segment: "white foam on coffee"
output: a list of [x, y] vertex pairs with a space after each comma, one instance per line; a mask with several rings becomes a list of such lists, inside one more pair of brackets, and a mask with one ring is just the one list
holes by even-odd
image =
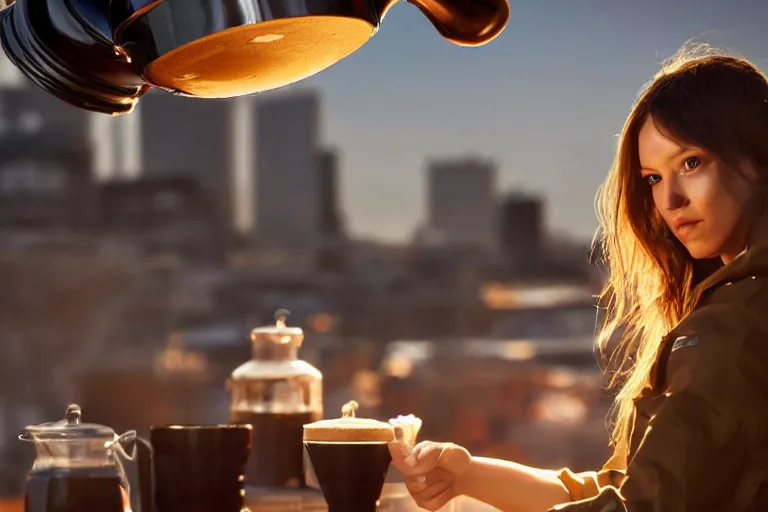
[[321, 420], [304, 426], [304, 440], [308, 442], [347, 443], [385, 443], [395, 440], [395, 431], [393, 426], [386, 423], [371, 419], [357, 418], [354, 415], [358, 405], [353, 401], [345, 405], [342, 409], [342, 417], [337, 419]]

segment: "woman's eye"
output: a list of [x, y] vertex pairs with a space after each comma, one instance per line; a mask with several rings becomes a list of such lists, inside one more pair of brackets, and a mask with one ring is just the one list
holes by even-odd
[[701, 164], [701, 160], [697, 157], [688, 157], [684, 162], [683, 172], [684, 171], [692, 171], [699, 167]]
[[654, 185], [660, 181], [661, 177], [657, 174], [650, 174], [652, 175], [648, 175], [644, 178], [646, 182], [650, 185]]

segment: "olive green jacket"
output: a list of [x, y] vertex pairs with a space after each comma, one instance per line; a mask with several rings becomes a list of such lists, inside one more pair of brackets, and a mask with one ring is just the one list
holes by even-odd
[[574, 512], [653, 512], [702, 511], [749, 512], [768, 511], [768, 244], [747, 250], [703, 281], [701, 298], [692, 311], [661, 341], [649, 385], [636, 400], [628, 456], [614, 455], [599, 472], [577, 474], [565, 469], [560, 472], [561, 479], [570, 492], [572, 501], [551, 510]]

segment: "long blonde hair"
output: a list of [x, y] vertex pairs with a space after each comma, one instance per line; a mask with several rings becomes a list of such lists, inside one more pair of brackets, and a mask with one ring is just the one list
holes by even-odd
[[702, 45], [694, 47], [688, 46], [664, 63], [660, 71], [641, 92], [622, 129], [614, 162], [598, 194], [597, 205], [600, 228], [596, 241], [609, 277], [600, 299], [606, 314], [597, 342], [600, 354], [606, 360], [611, 387], [618, 391], [615, 399], [611, 443], [616, 453], [626, 457], [628, 451], [634, 399], [649, 383], [649, 375], [661, 340], [695, 305], [699, 293], [693, 282], [697, 263], [672, 235], [655, 209], [648, 185], [641, 180], [637, 141], [640, 127], [651, 116], [658, 128], [675, 140], [707, 149], [724, 163], [733, 165], [745, 158], [752, 162], [764, 181], [768, 170], [768, 81], [763, 73], [744, 59], [724, 55]]

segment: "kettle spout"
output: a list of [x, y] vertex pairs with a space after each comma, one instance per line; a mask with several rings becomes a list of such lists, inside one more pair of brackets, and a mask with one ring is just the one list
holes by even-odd
[[[471, 47], [485, 45], [502, 33], [508, 22], [510, 15], [510, 6], [508, 0], [407, 0], [413, 4], [427, 17], [438, 32], [447, 40], [457, 45]], [[380, 19], [386, 14], [389, 8], [399, 0], [374, 0]]]

